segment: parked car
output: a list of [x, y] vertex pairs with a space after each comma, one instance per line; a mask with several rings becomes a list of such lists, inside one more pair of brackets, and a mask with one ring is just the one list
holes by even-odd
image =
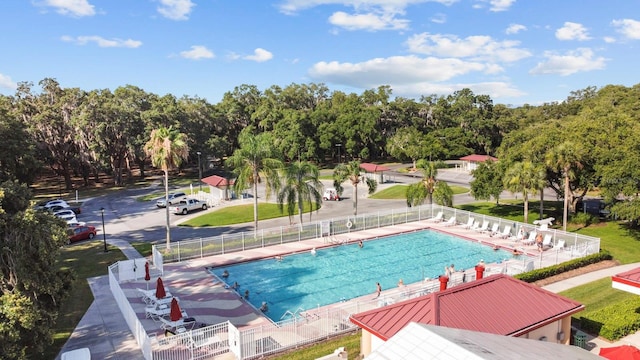
[[61, 210], [71, 210], [76, 214], [80, 214], [81, 212], [81, 208], [79, 207], [68, 206], [60, 205], [56, 205], [49, 207], [48, 210], [54, 212], [54, 213]]
[[323, 200], [335, 201], [339, 201], [340, 200], [340, 196], [338, 194], [336, 189], [332, 188], [327, 188], [324, 192], [323, 196]]
[[[168, 196], [168, 205], [172, 205], [177, 203], [187, 197], [186, 193], [182, 192], [176, 192], [174, 193], [169, 193]], [[162, 198], [158, 199], [156, 203], [157, 207], [162, 208], [166, 207], [167, 205], [165, 202], [165, 197], [163, 196]]]
[[196, 199], [186, 198], [188, 199], [181, 200], [177, 205], [173, 206], [171, 210], [175, 214], [181, 214], [186, 215], [188, 212], [201, 209], [206, 211], [207, 207], [207, 204]]
[[97, 234], [96, 228], [93, 226], [84, 226], [80, 225], [82, 226], [69, 227], [67, 231], [69, 236], [67, 243], [71, 243], [83, 240], [89, 239], [93, 239]]
[[68, 203], [64, 200], [60, 199], [57, 199], [53, 200], [44, 200], [39, 202], [35, 204], [34, 208], [38, 210], [48, 210], [52, 207], [58, 206], [62, 206], [69, 207]]
[[61, 210], [59, 211], [54, 213], [55, 216], [64, 220], [68, 223], [67, 224], [73, 223], [77, 223], [78, 222], [76, 216], [76, 214], [71, 210]]

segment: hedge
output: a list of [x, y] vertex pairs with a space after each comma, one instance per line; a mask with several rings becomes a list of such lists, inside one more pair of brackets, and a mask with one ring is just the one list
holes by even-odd
[[589, 318], [581, 317], [580, 322], [581, 329], [586, 332], [599, 335], [611, 341], [615, 341], [629, 334], [637, 332], [640, 328], [640, 314], [637, 312], [640, 307], [640, 298], [633, 298], [625, 301], [621, 301], [598, 310], [589, 313]]
[[581, 258], [572, 260], [555, 265], [515, 275], [514, 278], [530, 283], [560, 274], [565, 272], [583, 267], [588, 265], [597, 263], [606, 260], [610, 260], [613, 258], [607, 250], [599, 250], [601, 252]]

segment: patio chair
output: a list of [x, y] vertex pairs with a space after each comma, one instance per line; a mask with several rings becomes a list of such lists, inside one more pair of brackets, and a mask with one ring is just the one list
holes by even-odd
[[488, 231], [489, 223], [489, 221], [488, 220], [484, 220], [482, 226], [475, 230], [482, 233]]
[[558, 241], [552, 248], [552, 250], [565, 250], [565, 240], [558, 240]]
[[500, 232], [500, 238], [506, 239], [510, 237], [511, 235], [511, 226], [506, 224], [503, 230], [501, 234]]
[[182, 318], [176, 321], [172, 321], [163, 317], [159, 318], [161, 322], [161, 328], [164, 330], [168, 330], [173, 332], [177, 334], [178, 333], [186, 332], [187, 330], [191, 330], [195, 324], [195, 318], [189, 318], [184, 310], [182, 310]]
[[492, 226], [491, 230], [489, 231], [489, 235], [492, 236], [498, 234], [499, 227], [499, 223], [494, 223]]
[[430, 219], [427, 220], [430, 221], [431, 221], [439, 223], [439, 222], [443, 221], [443, 212], [441, 211], [439, 212], [438, 212], [436, 216]]
[[526, 245], [532, 245], [535, 243], [535, 239], [537, 235], [536, 231], [531, 231], [527, 239], [523, 240], [523, 244]]
[[[149, 290], [139, 289], [141, 288], [136, 288], [141, 294], [142, 299], [146, 304], [150, 305], [155, 301], [157, 300], [156, 295], [155, 297], [156, 291], [156, 289]], [[162, 299], [164, 299], [168, 298], [169, 302], [172, 297], [171, 293], [168, 291], [166, 291], [166, 297]]]
[[463, 224], [463, 228], [466, 229], [471, 229], [472, 225], [473, 227], [474, 221], [475, 221], [473, 217], [469, 217], [469, 218], [466, 224]]
[[454, 216], [453, 215], [450, 219], [443, 224], [448, 227], [451, 226], [455, 226], [457, 224], [456, 221], [456, 217]]
[[542, 249], [549, 248], [553, 246], [552, 244], [552, 240], [553, 238], [552, 234], [546, 234], [543, 239], [542, 245]]

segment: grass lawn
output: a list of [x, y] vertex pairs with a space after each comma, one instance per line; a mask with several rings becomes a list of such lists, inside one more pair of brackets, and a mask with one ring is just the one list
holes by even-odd
[[[377, 192], [369, 196], [369, 198], [374, 199], [406, 199], [406, 193], [407, 185], [394, 185], [382, 190]], [[460, 186], [453, 185], [449, 187], [453, 190], [453, 195], [461, 194], [469, 192], [468, 188]]]
[[105, 253], [103, 242], [97, 238], [93, 240], [73, 244], [62, 248], [57, 266], [61, 269], [73, 269], [77, 276], [73, 284], [73, 289], [69, 298], [62, 304], [55, 328], [53, 337], [54, 343], [47, 350], [44, 358], [52, 359], [56, 357], [91, 304], [94, 298], [86, 278], [106, 275], [106, 270], [108, 266], [118, 261], [127, 259], [117, 247], [108, 246], [109, 252]]
[[270, 358], [270, 360], [300, 360], [315, 359], [333, 353], [338, 347], [344, 347], [348, 354], [348, 359], [356, 359], [360, 352], [360, 342], [361, 334], [359, 330], [357, 333], [344, 336], [332, 339], [330, 339], [319, 344], [313, 345], [306, 348], [294, 351], [274, 357]]
[[[212, 226], [220, 226], [250, 222], [254, 221], [253, 203], [241, 205], [224, 207], [219, 209], [194, 218], [180, 224], [179, 226], [193, 227]], [[287, 216], [286, 204], [280, 211], [278, 204], [270, 203], [258, 203], [258, 214], [259, 220], [263, 220]], [[303, 210], [304, 214], [310, 211], [309, 203], [305, 203]], [[298, 214], [297, 207], [293, 216]], [[314, 205], [314, 212], [315, 210], [317, 205]]]

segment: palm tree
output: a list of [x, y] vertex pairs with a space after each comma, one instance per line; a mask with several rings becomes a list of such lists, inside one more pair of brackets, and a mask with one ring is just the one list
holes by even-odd
[[524, 222], [528, 223], [528, 207], [529, 195], [533, 195], [545, 185], [545, 173], [543, 167], [537, 167], [530, 161], [516, 162], [507, 169], [504, 180], [506, 188], [513, 192], [519, 192], [523, 194], [524, 208]]
[[233, 154], [226, 161], [227, 165], [232, 168], [236, 176], [234, 187], [235, 192], [240, 192], [249, 187], [252, 187], [254, 199], [254, 229], [257, 233], [258, 227], [258, 184], [262, 182], [261, 172], [263, 174], [266, 188], [266, 195], [268, 199], [272, 189], [278, 191], [280, 187], [280, 182], [278, 170], [282, 168], [282, 162], [278, 159], [274, 157], [274, 143], [273, 138], [270, 133], [253, 134], [253, 128], [247, 128], [241, 132], [238, 140], [240, 148], [235, 150]]
[[359, 161], [352, 161], [346, 164], [339, 164], [334, 170], [333, 179], [334, 177], [334, 186], [339, 194], [341, 195], [343, 191], [342, 183], [347, 180], [350, 181], [354, 189], [353, 204], [354, 216], [357, 215], [358, 184], [364, 180], [368, 188], [368, 193], [371, 194], [377, 189], [377, 183], [374, 179], [366, 178], [362, 179], [362, 172]]
[[437, 193], [437, 202], [442, 205], [449, 206], [452, 204], [452, 191], [448, 185], [444, 182], [436, 180], [438, 172], [438, 166], [433, 162], [422, 159], [416, 163], [416, 167], [423, 171], [423, 179], [418, 183], [410, 185], [407, 189], [407, 204], [410, 206], [415, 206], [423, 203], [427, 197], [429, 200], [429, 204], [433, 204], [434, 193]]
[[187, 159], [189, 152], [189, 148], [186, 135], [171, 126], [168, 128], [163, 127], [153, 130], [150, 136], [150, 140], [145, 144], [144, 149], [145, 153], [150, 157], [152, 166], [163, 169], [164, 175], [166, 214], [166, 242], [167, 250], [169, 250], [171, 238], [170, 233], [170, 222], [168, 194], [168, 172], [179, 167], [182, 162]]
[[[284, 182], [283, 187], [278, 195], [278, 201], [281, 212], [286, 201], [288, 213], [290, 220], [297, 204], [299, 214], [300, 224], [303, 224], [303, 211], [304, 203], [308, 202], [312, 211], [314, 202], [317, 205], [322, 201], [322, 196], [320, 192], [322, 188], [322, 184], [319, 179], [319, 171], [316, 166], [308, 162], [302, 162], [298, 161], [290, 164], [285, 168], [284, 175]], [[310, 210], [310, 220], [312, 212]]]
[[566, 231], [568, 216], [568, 209], [570, 194], [570, 182], [575, 176], [573, 169], [578, 168], [582, 168], [581, 160], [584, 153], [582, 147], [579, 145], [570, 141], [565, 141], [557, 146], [547, 153], [546, 158], [547, 165], [556, 171], [560, 171], [564, 179], [564, 198], [563, 221], [563, 230]]

